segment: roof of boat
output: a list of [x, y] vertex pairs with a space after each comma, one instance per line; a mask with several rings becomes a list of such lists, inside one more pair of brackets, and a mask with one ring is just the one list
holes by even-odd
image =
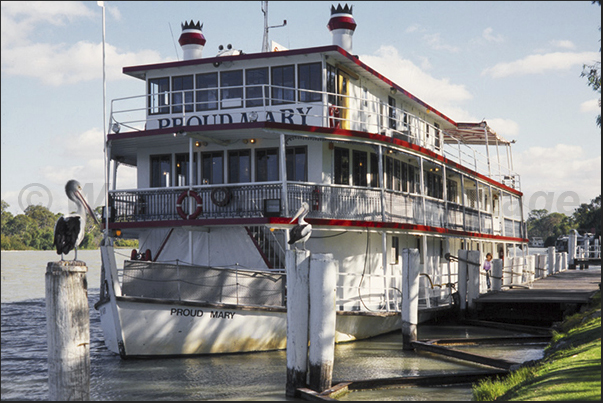
[[264, 52], [226, 56], [221, 56], [134, 66], [124, 67], [123, 73], [139, 79], [146, 79], [146, 72], [153, 70], [179, 68], [189, 66], [212, 64], [217, 62], [238, 61], [284, 57], [322, 53], [327, 53], [341, 66], [358, 75], [379, 85], [385, 84], [406, 96], [409, 101], [419, 107], [425, 109], [426, 113], [432, 113], [440, 118], [445, 127], [441, 127], [445, 132], [444, 141], [453, 144], [460, 141], [466, 144], [477, 145], [488, 145], [511, 144], [508, 140], [504, 139], [490, 128], [485, 121], [474, 123], [458, 123], [415, 96], [400, 86], [361, 61], [357, 55], [353, 55], [337, 45], [330, 45], [317, 47], [286, 50], [275, 52]]

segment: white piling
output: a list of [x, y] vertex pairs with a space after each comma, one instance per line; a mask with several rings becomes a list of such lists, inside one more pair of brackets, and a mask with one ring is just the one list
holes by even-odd
[[287, 294], [287, 341], [286, 345], [287, 371], [286, 396], [294, 397], [298, 388], [306, 387], [309, 313], [309, 275], [310, 251], [305, 251], [290, 250], [286, 252]]
[[503, 266], [503, 259], [492, 259], [491, 279], [492, 291], [501, 291], [502, 289]]
[[402, 250], [402, 304], [401, 308], [402, 330], [403, 350], [411, 350], [413, 348], [411, 343], [417, 340], [418, 309], [419, 289], [420, 254], [418, 249], [409, 249], [406, 248]]
[[467, 275], [468, 277], [467, 268], [467, 260], [468, 250], [458, 250], [458, 292], [460, 305], [461, 316], [467, 308], [467, 304], [466, 300], [467, 296]]
[[338, 267], [338, 262], [334, 260], [332, 254], [312, 254], [310, 258], [309, 291], [310, 312], [309, 317], [309, 337], [310, 343], [308, 356], [309, 364], [309, 388], [320, 393], [331, 387], [334, 356], [334, 351], [336, 315], [336, 291]]
[[527, 283], [531, 286], [535, 278], [536, 264], [536, 260], [537, 256], [533, 255], [529, 255], [526, 259], [526, 267], [527, 273], [526, 277]]
[[85, 401], [90, 400], [90, 335], [89, 312], [87, 293], [87, 270], [86, 263], [79, 261], [48, 262], [45, 277], [46, 311], [47, 329], [49, 400], [56, 401]]
[[555, 272], [558, 273], [561, 271], [561, 254], [562, 253], [558, 252], [556, 253], [555, 254]]
[[555, 262], [555, 248], [555, 246], [548, 247], [548, 266], [547, 275], [551, 275], [554, 274]]
[[566, 252], [562, 252], [561, 255], [562, 255], [561, 262], [561, 270], [564, 271], [568, 269], [568, 253]]
[[480, 290], [480, 278], [482, 269], [480, 263], [481, 251], [471, 250], [467, 252], [467, 260], [470, 262], [467, 266], [467, 276], [468, 280], [467, 285], [467, 306], [469, 310], [474, 310], [476, 305], [475, 301], [476, 301], [479, 296]]

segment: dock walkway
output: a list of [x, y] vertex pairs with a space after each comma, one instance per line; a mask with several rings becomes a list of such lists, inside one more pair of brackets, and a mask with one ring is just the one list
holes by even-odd
[[476, 311], [480, 319], [494, 320], [528, 322], [532, 321], [541, 322], [562, 320], [564, 315], [570, 314], [572, 310], [577, 310], [582, 305], [587, 304], [594, 293], [600, 289], [601, 277], [601, 266], [592, 266], [586, 270], [566, 270], [535, 281], [530, 289], [520, 288], [512, 288], [497, 292], [490, 292], [480, 295], [476, 302]]

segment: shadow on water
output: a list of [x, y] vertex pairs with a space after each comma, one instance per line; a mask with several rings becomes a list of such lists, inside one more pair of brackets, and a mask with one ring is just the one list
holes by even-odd
[[[122, 360], [104, 347], [98, 312], [92, 308], [90, 312], [91, 330], [91, 400], [256, 400], [292, 400], [285, 397], [286, 371], [286, 351], [245, 354], [202, 356], [187, 358]], [[48, 400], [48, 386], [45, 299], [2, 303], [2, 400]], [[337, 345], [334, 367], [333, 378], [349, 380], [450, 373], [459, 373], [484, 368], [474, 364], [426, 353], [402, 351], [400, 334], [397, 332], [367, 340]], [[452, 387], [425, 388], [419, 387], [351, 392], [340, 400], [471, 400], [471, 385]], [[419, 325], [419, 339], [460, 337], [499, 336], [505, 331], [461, 326]], [[493, 349], [488, 346], [488, 353], [527, 360], [541, 358], [543, 346], [532, 346], [527, 349], [512, 347], [497, 347]], [[90, 308], [98, 299], [98, 289], [90, 289], [89, 295]]]

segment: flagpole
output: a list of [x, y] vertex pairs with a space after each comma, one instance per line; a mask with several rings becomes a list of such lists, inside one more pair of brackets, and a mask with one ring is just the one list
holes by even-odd
[[108, 236], [109, 232], [109, 208], [108, 203], [109, 199], [108, 195], [109, 189], [109, 167], [108, 156], [107, 141], [106, 118], [106, 72], [105, 49], [105, 8], [104, 1], [97, 1], [97, 5], [102, 8], [102, 52], [103, 74], [103, 127], [104, 149], [104, 162], [105, 166], [104, 179], [105, 183], [104, 188], [105, 192], [105, 227], [104, 231], [105, 241]]

